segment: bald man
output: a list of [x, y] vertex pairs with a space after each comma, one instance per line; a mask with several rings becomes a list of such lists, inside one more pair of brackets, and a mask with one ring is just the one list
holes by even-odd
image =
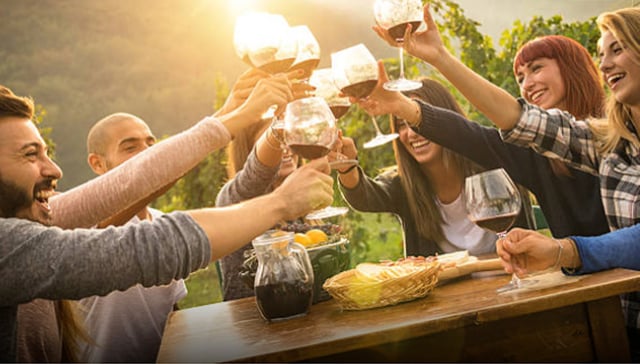
[[[94, 296], [79, 300], [84, 308], [84, 323], [89, 334], [97, 345], [85, 344], [81, 349], [80, 360], [90, 362], [155, 362], [167, 316], [175, 306], [187, 293], [186, 287], [183, 280], [175, 280], [167, 285], [146, 288], [139, 284], [124, 291], [116, 291], [104, 296]], [[87, 138], [88, 158], [89, 165], [96, 174], [101, 175], [118, 166], [125, 161], [155, 144], [156, 139], [146, 123], [134, 115], [123, 113], [117, 113], [108, 116], [97, 122], [91, 129]], [[131, 224], [146, 220], [151, 220], [162, 215], [161, 211], [144, 206], [125, 224]]]

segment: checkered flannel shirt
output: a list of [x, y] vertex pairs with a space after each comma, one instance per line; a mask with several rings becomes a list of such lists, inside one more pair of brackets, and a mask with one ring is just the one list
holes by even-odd
[[[586, 121], [578, 121], [570, 114], [557, 109], [545, 110], [529, 104], [520, 99], [523, 111], [519, 121], [512, 130], [501, 132], [503, 140], [518, 145], [532, 148], [550, 158], [558, 158], [568, 163], [573, 167], [599, 176], [601, 193], [605, 212], [609, 226], [613, 230], [640, 223], [640, 150], [626, 140], [622, 140], [615, 150], [603, 156], [597, 152], [598, 145], [593, 138], [593, 134]], [[640, 328], [640, 293], [635, 292], [623, 301], [628, 326]], [[626, 125], [634, 135], [638, 135], [630, 120]]]

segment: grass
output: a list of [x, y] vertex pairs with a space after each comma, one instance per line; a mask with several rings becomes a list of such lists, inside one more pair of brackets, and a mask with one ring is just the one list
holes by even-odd
[[215, 263], [211, 263], [209, 266], [191, 274], [185, 281], [188, 292], [187, 296], [180, 301], [178, 305], [181, 309], [200, 306], [222, 301], [221, 289]]
[[[361, 219], [361, 226], [366, 226], [370, 241], [360, 242], [366, 247], [364, 253], [357, 257], [353, 256], [351, 263], [352, 267], [361, 262], [375, 262], [385, 259], [395, 260], [403, 256], [402, 235], [402, 229], [396, 218], [390, 214], [359, 213], [352, 212], [349, 214], [358, 214]], [[207, 267], [191, 274], [185, 281], [188, 291], [187, 296], [178, 303], [179, 307], [183, 309], [205, 305], [222, 301], [221, 289], [215, 262]], [[358, 243], [352, 240], [352, 244]]]

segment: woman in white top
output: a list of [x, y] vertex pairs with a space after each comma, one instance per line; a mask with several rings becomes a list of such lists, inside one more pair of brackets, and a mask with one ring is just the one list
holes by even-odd
[[[480, 167], [462, 156], [428, 140], [416, 132], [402, 119], [392, 117], [391, 129], [401, 135], [393, 143], [394, 152], [398, 168], [381, 174], [374, 179], [366, 176], [361, 168], [345, 168], [339, 171], [340, 187], [345, 199], [354, 209], [369, 212], [390, 212], [398, 216], [403, 228], [405, 255], [424, 256], [461, 250], [467, 250], [474, 255], [495, 252], [496, 233], [482, 229], [469, 220], [465, 206], [464, 189], [464, 181], [466, 177], [481, 171]], [[462, 111], [450, 92], [438, 82], [428, 79], [423, 79], [421, 88], [405, 93], [410, 97], [462, 114]], [[358, 153], [351, 138], [343, 138], [342, 153], [351, 158], [355, 158]]]

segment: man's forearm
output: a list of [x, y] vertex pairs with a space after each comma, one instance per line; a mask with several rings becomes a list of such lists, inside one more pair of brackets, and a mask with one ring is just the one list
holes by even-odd
[[231, 206], [221, 208], [193, 210], [188, 212], [203, 229], [210, 240], [212, 260], [218, 259], [238, 249], [279, 222], [284, 219], [287, 206], [284, 201], [273, 194], [262, 196]]

